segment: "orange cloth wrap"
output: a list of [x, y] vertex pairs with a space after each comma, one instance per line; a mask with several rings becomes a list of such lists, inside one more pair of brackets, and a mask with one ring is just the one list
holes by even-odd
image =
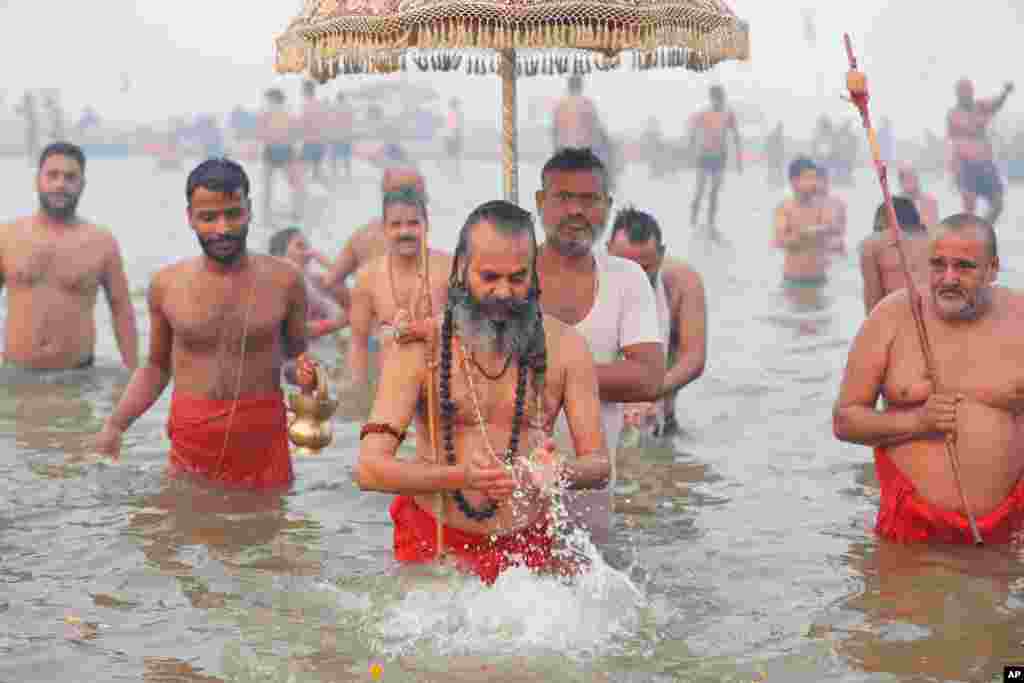
[[[960, 512], [936, 507], [921, 497], [912, 483], [887, 454], [883, 448], [875, 448], [874, 455], [877, 477], [881, 486], [881, 502], [875, 530], [882, 537], [892, 541], [907, 543], [920, 542], [935, 542], [951, 544], [974, 544], [967, 516]], [[984, 543], [995, 544], [1007, 543], [1024, 524], [1024, 479], [1020, 479], [1002, 504], [986, 515], [975, 520]]]
[[[524, 566], [534, 570], [554, 567], [558, 564], [552, 554], [553, 540], [546, 514], [531, 525], [491, 542], [491, 537], [444, 526], [443, 541], [448, 555], [455, 558], [460, 569], [477, 574], [486, 584], [493, 584], [500, 573], [511, 567]], [[405, 563], [424, 563], [434, 561], [436, 554], [436, 522], [433, 516], [418, 506], [412, 497], [399, 495], [395, 498], [389, 510], [394, 524], [394, 554], [397, 561]]]
[[[243, 397], [238, 400], [233, 418], [229, 418], [235, 400], [216, 400], [174, 392], [167, 426], [171, 444], [169, 462], [171, 474], [189, 473], [228, 485], [252, 488], [286, 487], [293, 478], [287, 431], [287, 416], [282, 394], [277, 392], [263, 396]], [[225, 434], [230, 419], [230, 433], [225, 444]]]

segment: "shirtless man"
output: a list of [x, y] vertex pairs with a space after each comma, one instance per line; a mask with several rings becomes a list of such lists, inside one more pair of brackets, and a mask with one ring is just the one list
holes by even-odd
[[817, 199], [817, 166], [807, 158], [799, 158], [790, 163], [789, 176], [794, 196], [782, 202], [775, 212], [773, 245], [784, 250], [783, 288], [787, 296], [799, 303], [806, 304], [816, 300], [818, 294], [826, 282], [827, 252], [827, 241], [832, 230], [832, 211]]
[[444, 142], [445, 154], [453, 166], [453, 178], [460, 181], [462, 177], [461, 173], [464, 142], [464, 116], [459, 98], [452, 97], [449, 101], [449, 107], [446, 118], [446, 124], [444, 130]]
[[[250, 221], [249, 181], [243, 169], [233, 161], [219, 159], [204, 161], [187, 177], [187, 217], [200, 243], [204, 255], [170, 265], [155, 273], [149, 290], [150, 348], [147, 364], [136, 372], [96, 441], [98, 452], [118, 458], [123, 432], [157, 400], [173, 376], [175, 385], [168, 425], [170, 439], [169, 468], [172, 474], [188, 474], [227, 485], [258, 488], [288, 486], [292, 479], [285, 405], [280, 388], [284, 359], [306, 351], [306, 290], [299, 270], [279, 258], [249, 254], [245, 247]], [[306, 388], [316, 382], [311, 362], [302, 357], [295, 367], [295, 379]]]
[[[675, 400], [679, 391], [702, 375], [705, 367], [707, 351], [705, 294], [702, 279], [697, 271], [681, 260], [665, 259], [665, 248], [660, 227], [652, 215], [628, 207], [617, 214], [608, 244], [608, 253], [633, 261], [642, 267], [650, 280], [655, 294], [661, 340], [667, 350], [667, 369], [661, 388], [663, 424], [658, 432], [667, 436], [680, 432], [675, 413]], [[640, 404], [633, 420], [657, 417], [657, 403]]]
[[[382, 205], [383, 224], [382, 231], [388, 243], [387, 251], [359, 269], [351, 296], [350, 316], [352, 332], [348, 356], [350, 379], [355, 386], [364, 385], [368, 381], [370, 338], [374, 334], [384, 343], [402, 332], [403, 327], [426, 316], [426, 294], [423, 290], [421, 254], [422, 241], [427, 239], [428, 216], [425, 197], [411, 185], [401, 189], [384, 193]], [[447, 298], [448, 278], [451, 271], [451, 255], [438, 250], [428, 249], [430, 300], [438, 308]]]
[[292, 144], [294, 124], [292, 117], [285, 107], [285, 97], [282, 91], [276, 88], [266, 91], [266, 108], [259, 118], [257, 129], [258, 138], [263, 145], [263, 170], [262, 187], [264, 195], [263, 218], [268, 224], [272, 223], [272, 200], [275, 177], [278, 172], [284, 172], [292, 191], [293, 214], [297, 217], [301, 214], [303, 177], [301, 169], [295, 162]]
[[596, 106], [591, 99], [583, 95], [583, 78], [575, 74], [568, 79], [568, 94], [557, 102], [554, 112], [552, 131], [553, 150], [556, 154], [561, 148], [590, 148], [609, 170], [611, 166], [611, 148], [607, 133], [602, 123]]
[[[350, 296], [345, 283], [347, 278], [365, 265], [388, 251], [389, 242], [384, 232], [382, 218], [375, 218], [355, 231], [347, 240], [325, 279], [325, 286], [332, 289], [338, 288], [344, 292], [342, 296], [343, 304], [348, 308]], [[396, 192], [407, 186], [413, 187], [425, 197], [426, 191], [424, 178], [418, 171], [410, 167], [391, 167], [386, 169], [382, 177], [381, 190], [382, 196], [389, 192]]]
[[949, 140], [952, 166], [961, 194], [964, 213], [974, 213], [979, 195], [988, 201], [989, 210], [985, 220], [995, 225], [1003, 210], [1004, 187], [993, 161], [994, 153], [987, 129], [993, 117], [1001, 110], [1014, 87], [1012, 83], [1007, 83], [1000, 95], [990, 100], [975, 101], [973, 82], [965, 79], [958, 82], [956, 87], [957, 105], [949, 111], [947, 118], [947, 136]]
[[344, 93], [339, 91], [330, 114], [331, 160], [333, 178], [337, 180], [339, 176], [337, 165], [339, 160], [344, 164], [346, 180], [351, 180], [352, 175], [353, 135], [354, 116], [351, 108], [347, 102]]
[[[535, 196], [546, 237], [536, 262], [541, 286], [541, 304], [544, 312], [577, 329], [587, 341], [596, 363], [603, 423], [612, 460], [612, 485], [615, 480], [614, 457], [623, 423], [623, 404], [656, 401], [660, 396], [665, 374], [665, 351], [658, 325], [656, 302], [648, 279], [638, 264], [593, 249], [606, 227], [611, 203], [604, 164], [587, 149], [564, 148], [547, 161], [542, 170], [542, 187]], [[578, 521], [588, 526], [596, 543], [607, 542], [611, 526], [611, 489], [575, 495], [566, 502]]]
[[36, 182], [40, 208], [37, 212], [0, 228], [0, 286], [9, 288], [3, 364], [38, 370], [82, 368], [93, 366], [96, 334], [94, 313], [98, 289], [102, 286], [110, 308], [113, 328], [123, 364], [134, 371], [138, 360], [136, 318], [118, 244], [111, 232], [78, 217], [76, 211], [85, 183], [85, 156], [79, 147], [67, 143], [54, 143], [45, 148], [40, 156]]
[[898, 171], [899, 183], [904, 196], [913, 202], [920, 217], [921, 225], [927, 227], [935, 224], [938, 220], [939, 211], [938, 202], [934, 195], [924, 191], [921, 185], [918, 173], [913, 167], [907, 164], [901, 164]]
[[[904, 542], [972, 543], [972, 536], [943, 441], [954, 438], [963, 490], [985, 543], [1007, 542], [1024, 519], [1024, 450], [1020, 388], [1024, 383], [1024, 354], [1019, 321], [1024, 312], [1024, 296], [995, 284], [999, 267], [997, 241], [990, 223], [970, 214], [957, 214], [942, 221], [932, 232], [929, 263], [929, 290], [922, 293], [923, 316], [941, 385], [928, 381], [906, 290], [891, 295], [874, 308], [852, 344], [834, 415], [834, 432], [839, 440], [874, 447], [876, 470], [881, 487], [881, 503], [875, 531], [887, 539]], [[879, 395], [884, 396], [884, 408], [875, 408]]]
[[831, 216], [830, 230], [826, 238], [826, 249], [829, 254], [845, 258], [847, 252], [846, 247], [846, 238], [848, 223], [848, 212], [846, 202], [832, 192], [830, 174], [827, 168], [818, 166], [816, 172], [817, 199], [829, 212]]
[[302, 161], [311, 172], [312, 178], [316, 182], [324, 183], [323, 163], [327, 150], [327, 144], [331, 135], [332, 115], [328, 107], [316, 97], [315, 84], [311, 81], [304, 81], [303, 86], [303, 108], [300, 121], [303, 140], [301, 155]]
[[[860, 246], [860, 265], [863, 281], [863, 294], [865, 311], [868, 315], [880, 301], [893, 292], [907, 286], [898, 250], [890, 238], [886, 207], [883, 202], [875, 213], [874, 234], [864, 239]], [[920, 217], [912, 201], [904, 197], [896, 197], [893, 201], [901, 232], [901, 244], [908, 261], [908, 265], [915, 283], [922, 288], [927, 284], [929, 244], [926, 227], [922, 225]]]
[[728, 135], [731, 131], [735, 143], [737, 170], [742, 174], [742, 142], [734, 112], [725, 107], [725, 90], [718, 84], [710, 88], [711, 107], [693, 116], [690, 123], [689, 155], [697, 160], [697, 184], [695, 196], [691, 206], [691, 225], [696, 227], [706, 184], [710, 175], [711, 183], [708, 208], [708, 224], [712, 238], [721, 239], [716, 227], [718, 198], [724, 176], [728, 155]]
[[[462, 567], [490, 583], [506, 568], [522, 563], [534, 570], [563, 570], [554, 556], [549, 500], [556, 487], [593, 488], [607, 486], [610, 468], [601, 422], [596, 372], [585, 340], [570, 327], [541, 312], [535, 263], [537, 251], [531, 215], [506, 201], [493, 201], [480, 206], [470, 215], [460, 233], [437, 357], [428, 360], [423, 343], [391, 344], [383, 351], [382, 376], [369, 420], [361, 431], [361, 448], [353, 476], [361, 489], [398, 494], [391, 505], [396, 559], [401, 562], [428, 562], [436, 556], [435, 494], [443, 493], [444, 549]], [[434, 383], [435, 363], [440, 396], [438, 453], [432, 453], [424, 411], [427, 383]], [[562, 459], [546, 436], [560, 412], [568, 418], [575, 458]], [[416, 422], [416, 460], [397, 460], [395, 453], [414, 418]]]

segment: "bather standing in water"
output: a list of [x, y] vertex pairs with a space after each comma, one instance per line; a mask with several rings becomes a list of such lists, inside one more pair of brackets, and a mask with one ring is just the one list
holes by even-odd
[[[352, 333], [348, 357], [350, 380], [356, 387], [368, 381], [371, 336], [375, 336], [382, 345], [407, 332], [406, 328], [424, 319], [426, 314], [421, 255], [422, 241], [427, 239], [428, 216], [425, 197], [413, 186], [406, 186], [401, 189], [384, 193], [382, 205], [383, 224], [381, 229], [388, 243], [387, 250], [359, 269], [351, 296], [350, 316]], [[451, 255], [429, 247], [429, 298], [437, 306], [447, 298], [448, 277], [451, 270]]]
[[89, 367], [93, 365], [96, 334], [94, 313], [97, 293], [102, 288], [110, 306], [113, 328], [124, 366], [133, 371], [138, 363], [136, 319], [118, 242], [110, 231], [78, 216], [77, 207], [85, 186], [85, 157], [80, 148], [68, 143], [53, 143], [45, 148], [40, 156], [36, 180], [40, 208], [36, 213], [0, 227], [0, 287], [7, 286], [8, 294], [3, 364], [38, 370], [53, 370]]
[[[246, 243], [251, 217], [248, 178], [241, 166], [226, 158], [204, 161], [191, 172], [186, 183], [187, 216], [204, 254], [167, 266], [154, 275], [149, 289], [150, 349], [146, 365], [137, 370], [95, 443], [100, 454], [118, 458], [123, 433], [154, 404], [173, 377], [174, 387], [167, 429], [171, 442], [168, 470], [227, 485], [249, 488], [285, 488], [293, 479], [281, 378], [285, 361], [306, 351], [307, 296], [302, 274], [292, 265], [274, 257], [247, 253]], [[314, 367], [303, 355], [294, 367], [294, 378], [300, 386], [309, 387], [315, 383]]]
[[[595, 249], [607, 227], [611, 203], [606, 167], [590, 150], [564, 148], [547, 161], [541, 172], [542, 187], [535, 196], [545, 235], [536, 263], [541, 289], [541, 304], [545, 313], [576, 329], [585, 338], [596, 363], [604, 428], [612, 461], [612, 487], [615, 483], [615, 454], [623, 424], [625, 404], [658, 400], [665, 374], [665, 348], [660, 337], [655, 298], [649, 281], [639, 265]], [[576, 523], [587, 528], [598, 546], [608, 543], [612, 526], [612, 498], [610, 490], [574, 492], [567, 497], [567, 506]]]
[[[860, 246], [860, 265], [863, 282], [863, 296], [865, 311], [868, 315], [879, 302], [894, 291], [906, 288], [907, 284], [897, 248], [890, 240], [886, 206], [883, 202], [876, 211], [873, 234], [863, 240]], [[915, 282], [920, 286], [925, 286], [928, 276], [928, 254], [929, 244], [927, 232], [912, 201], [904, 197], [895, 197], [893, 201], [901, 233], [901, 244], [908, 261], [908, 266]]]
[[774, 220], [774, 236], [773, 245], [784, 250], [783, 290], [787, 297], [802, 306], [818, 306], [821, 291], [827, 281], [827, 247], [829, 235], [833, 232], [833, 217], [831, 209], [820, 202], [817, 195], [818, 168], [810, 159], [798, 158], [789, 165], [789, 177], [794, 196], [783, 201], [776, 210]]
[[316, 339], [344, 328], [348, 323], [348, 315], [339, 302], [322, 286], [323, 278], [309, 269], [314, 260], [329, 268], [330, 264], [322, 254], [311, 249], [302, 231], [294, 227], [290, 227], [277, 232], [270, 239], [268, 251], [271, 255], [287, 260], [298, 268], [303, 274], [307, 290], [308, 312], [307, 337], [311, 339]]
[[899, 168], [898, 175], [899, 183], [904, 196], [913, 202], [920, 217], [920, 224], [926, 228], [938, 222], [939, 209], [937, 200], [934, 195], [925, 191], [922, 187], [919, 175], [915, 169], [908, 164], [902, 164]]
[[[667, 351], [667, 367], [660, 394], [663, 419], [659, 433], [668, 437], [680, 432], [675, 413], [675, 402], [679, 391], [700, 377], [704, 373], [707, 351], [707, 326], [705, 293], [701, 275], [683, 260], [666, 258], [661, 228], [651, 214], [627, 207], [617, 214], [608, 243], [608, 254], [633, 261], [642, 267], [650, 280], [655, 293], [661, 339]], [[627, 409], [626, 422], [641, 425], [649, 419], [657, 419], [658, 402], [634, 404]]]
[[[388, 251], [389, 243], [384, 232], [382, 217], [377, 217], [354, 231], [346, 241], [325, 278], [324, 286], [339, 293], [340, 300], [347, 309], [350, 305], [350, 294], [347, 288], [346, 281], [349, 276], [357, 272], [360, 268]], [[425, 197], [426, 193], [425, 180], [419, 170], [406, 166], [391, 166], [384, 171], [381, 182], [381, 195], [411, 187]]]
[[[1022, 429], [1024, 372], [1024, 337], [1021, 333], [1024, 295], [994, 284], [1000, 267], [995, 230], [983, 219], [970, 214], [956, 214], [936, 225], [929, 243], [929, 289], [922, 293], [922, 313], [941, 386], [928, 379], [906, 288], [887, 296], [871, 312], [852, 344], [834, 412], [834, 433], [840, 440], [874, 448], [875, 469], [882, 489], [876, 532], [891, 541], [971, 544], [973, 539], [944, 441], [954, 438], [963, 491], [985, 543], [1008, 543], [1024, 522], [1024, 433]], [[879, 395], [885, 399], [882, 409], [877, 408]]]
[[[537, 251], [531, 214], [508, 202], [495, 201], [483, 204], [469, 216], [459, 236], [437, 357], [427, 360], [423, 343], [392, 344], [384, 348], [380, 383], [369, 421], [361, 430], [361, 447], [354, 475], [360, 489], [398, 494], [391, 505], [395, 558], [401, 562], [425, 563], [435, 558], [437, 520], [431, 512], [436, 493], [444, 493], [443, 547], [458, 565], [489, 583], [511, 565], [562, 573], [573, 570], [556, 559], [550, 500], [557, 487], [586, 488], [606, 486], [610, 467], [601, 422], [596, 371], [586, 342], [576, 331], [541, 312], [535, 264]], [[440, 401], [440, 463], [435, 461], [427, 437], [424, 403], [427, 383], [434, 383], [436, 371]], [[560, 412], [568, 417], [576, 458], [562, 458], [546, 436]], [[416, 420], [416, 460], [398, 460], [395, 455], [412, 421]]]

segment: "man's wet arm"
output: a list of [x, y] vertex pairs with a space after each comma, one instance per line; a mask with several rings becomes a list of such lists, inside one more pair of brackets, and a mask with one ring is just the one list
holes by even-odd
[[565, 474], [569, 487], [575, 489], [604, 488], [610, 476], [610, 462], [601, 414], [601, 406], [598, 397], [598, 378], [591, 352], [584, 339], [574, 331], [563, 337], [561, 342], [566, 348], [562, 350], [570, 361], [566, 369], [565, 392], [563, 404], [573, 443], [576, 458], [566, 462]]

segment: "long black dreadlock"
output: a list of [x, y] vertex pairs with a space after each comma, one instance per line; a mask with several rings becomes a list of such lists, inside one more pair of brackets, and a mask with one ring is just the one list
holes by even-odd
[[[461, 229], [449, 281], [449, 294], [442, 325], [441, 336], [439, 391], [444, 447], [449, 465], [455, 465], [454, 430], [455, 402], [451, 399], [452, 341], [454, 330], [454, 310], [459, 301], [464, 301], [468, 293], [467, 275], [469, 255], [469, 242], [473, 228], [484, 221], [494, 225], [500, 233], [511, 235], [529, 234], [532, 245], [532, 279], [528, 298], [537, 301], [540, 296], [540, 285], [536, 267], [537, 247], [533, 221], [530, 214], [512, 203], [496, 199], [481, 205], [471, 213]], [[527, 344], [510, 352], [516, 354], [517, 378], [514, 415], [510, 437], [504, 456], [507, 463], [513, 463], [518, 454], [522, 423], [526, 408], [526, 393], [528, 376], [532, 370], [536, 405], [536, 415], [542, 419], [542, 401], [544, 381], [547, 368], [546, 342], [543, 324], [543, 314], [537, 305], [532, 333]], [[496, 514], [498, 505], [492, 501], [479, 510], [471, 506], [459, 489], [452, 494], [456, 504], [467, 518], [479, 521], [490, 519]]]

